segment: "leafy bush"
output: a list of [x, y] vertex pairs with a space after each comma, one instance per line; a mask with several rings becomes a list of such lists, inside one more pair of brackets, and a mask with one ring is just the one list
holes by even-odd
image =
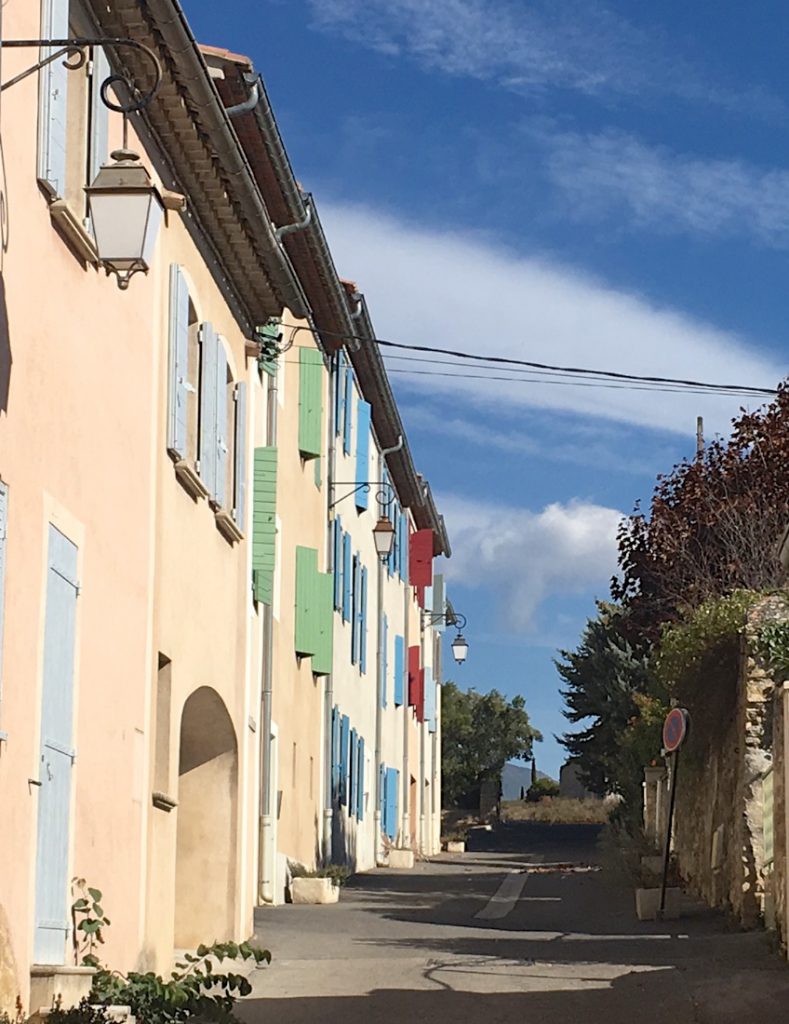
[[[216, 970], [215, 962], [222, 963], [226, 960], [253, 960], [257, 965], [271, 962], [270, 952], [247, 943], [219, 942], [210, 946], [200, 945], [194, 953], [188, 953], [177, 964], [168, 981], [152, 972], [142, 973], [131, 972], [127, 975], [101, 968], [95, 976], [92, 990], [85, 1004], [74, 1010], [53, 1009], [49, 1017], [50, 1024], [100, 1024], [102, 1017], [96, 1016], [91, 1004], [128, 1006], [139, 1024], [174, 1024], [194, 1018], [219, 1024], [234, 1024], [238, 1019], [232, 1014], [236, 1000], [251, 993], [251, 984], [242, 974]], [[81, 1011], [85, 1016], [74, 1015]]]
[[546, 778], [541, 778], [532, 783], [527, 793], [526, 798], [527, 801], [533, 803], [539, 802], [545, 798], [558, 797], [560, 793], [560, 785], [552, 779]]
[[331, 879], [336, 886], [343, 886], [350, 876], [351, 872], [349, 868], [345, 865], [337, 864], [331, 864], [313, 869], [308, 869], [303, 864], [294, 863], [290, 865], [290, 873], [293, 878], [320, 878], [325, 877]]

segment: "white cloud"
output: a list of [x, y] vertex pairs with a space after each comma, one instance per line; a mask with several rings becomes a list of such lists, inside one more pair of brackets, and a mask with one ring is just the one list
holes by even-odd
[[527, 4], [519, 0], [310, 0], [315, 26], [390, 56], [408, 55], [427, 68], [495, 83], [517, 92], [532, 92], [550, 87], [567, 88], [589, 95], [610, 93], [637, 98], [646, 95], [666, 95], [764, 113], [781, 105], [754, 89], [730, 90], [712, 86], [694, 67], [677, 54], [677, 48], [654, 26], [647, 32], [616, 16], [609, 8], [592, 0], [536, 0]]
[[632, 135], [613, 131], [590, 135], [558, 131], [540, 122], [529, 127], [529, 134], [544, 148], [549, 179], [567, 195], [570, 215], [591, 220], [624, 214], [636, 225], [664, 232], [689, 232], [702, 237], [745, 236], [767, 245], [785, 248], [789, 245], [789, 171], [758, 168], [739, 160], [711, 160], [674, 152], [663, 146], [649, 146]]
[[[772, 388], [784, 373], [779, 363], [748, 346], [743, 339], [674, 310], [657, 307], [642, 297], [621, 291], [571, 269], [534, 257], [521, 257], [477, 238], [411, 226], [365, 208], [322, 202], [321, 213], [340, 274], [358, 282], [367, 297], [379, 338], [475, 353], [520, 358], [547, 363]], [[693, 435], [698, 414], [704, 415], [707, 432], [724, 432], [744, 400], [731, 397], [622, 390], [438, 376], [402, 376], [392, 373], [396, 386], [405, 383], [425, 400], [437, 392], [458, 397], [457, 413], [467, 420], [483, 410], [494, 417], [502, 406], [564, 410]], [[390, 360], [389, 367], [444, 373], [474, 373], [467, 365], [445, 366], [417, 362], [418, 353], [390, 353], [409, 356], [406, 362]]]
[[497, 592], [504, 618], [513, 629], [524, 630], [533, 627], [534, 616], [541, 603], [550, 596], [585, 593], [589, 588], [598, 588], [602, 597], [607, 593], [607, 583], [616, 568], [616, 532], [622, 514], [614, 509], [577, 500], [567, 504], [553, 503], [537, 513], [524, 509], [470, 501], [451, 495], [442, 495], [440, 503], [453, 543], [453, 556], [446, 565], [447, 578], [471, 587], [484, 586]]

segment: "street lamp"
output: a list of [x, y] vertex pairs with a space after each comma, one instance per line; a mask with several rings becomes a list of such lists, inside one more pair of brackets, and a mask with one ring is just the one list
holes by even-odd
[[462, 633], [459, 632], [453, 640], [451, 646], [453, 654], [457, 663], [462, 664], [466, 659], [469, 647], [468, 643]]
[[119, 289], [128, 289], [130, 278], [137, 272], [148, 273], [158, 232], [162, 222], [164, 209], [161, 197], [147, 171], [139, 162], [139, 156], [128, 148], [111, 153], [112, 162], [102, 166], [92, 184], [86, 187], [90, 220], [96, 245], [99, 263], [104, 267], [107, 274], [115, 273]]
[[395, 534], [394, 526], [388, 517], [382, 514], [372, 532], [377, 553], [381, 560], [388, 558], [391, 553], [393, 546]]

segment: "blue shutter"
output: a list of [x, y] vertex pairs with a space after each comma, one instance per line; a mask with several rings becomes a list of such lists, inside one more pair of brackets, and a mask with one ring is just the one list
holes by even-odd
[[181, 267], [171, 263], [170, 274], [169, 319], [169, 361], [167, 446], [180, 460], [187, 455], [187, 418], [189, 385], [188, 370], [189, 291]]
[[432, 593], [432, 601], [431, 612], [435, 618], [434, 627], [439, 633], [443, 633], [446, 627], [445, 617], [446, 611], [446, 602], [444, 578], [443, 574], [434, 574]]
[[335, 517], [333, 524], [333, 566], [334, 580], [333, 597], [335, 610], [341, 610], [343, 601], [343, 560], [342, 545], [343, 537], [341, 523], [341, 518]]
[[[41, 68], [39, 82], [38, 177], [54, 196], [64, 197], [66, 188], [67, 89], [68, 72], [62, 57]], [[44, 0], [42, 11], [41, 26], [42, 38], [55, 39], [69, 39], [69, 0]], [[58, 48], [41, 48], [41, 58], [48, 56]]]
[[383, 822], [384, 831], [390, 840], [395, 840], [397, 833], [398, 807], [398, 783], [399, 773], [397, 769], [387, 768], [385, 774], [385, 792]]
[[360, 598], [360, 574], [359, 559], [357, 555], [353, 555], [352, 560], [351, 628], [351, 664], [357, 664], [359, 657], [359, 629], [360, 607], [361, 603]]
[[[370, 481], [369, 464], [369, 445], [371, 414], [371, 405], [360, 398], [357, 404], [357, 434], [356, 457], [356, 486]], [[358, 510], [368, 509], [368, 490], [364, 487], [358, 487], [355, 493], [355, 503]]]
[[221, 339], [217, 338], [216, 388], [214, 441], [216, 463], [214, 500], [218, 507], [223, 508], [227, 505], [227, 474], [229, 449], [228, 438], [228, 398], [227, 385], [228, 365], [224, 345]]
[[357, 815], [359, 822], [364, 819], [365, 774], [365, 743], [364, 739], [360, 737], [358, 743], [358, 755], [357, 784], [358, 788], [357, 795]]
[[379, 785], [378, 808], [381, 820], [381, 828], [384, 829], [386, 802], [386, 769], [385, 764], [381, 763], [378, 770], [379, 776]]
[[359, 659], [361, 672], [366, 674], [367, 660], [367, 572], [366, 567], [361, 567], [360, 582], [361, 599], [360, 606], [359, 639]]
[[424, 685], [425, 719], [428, 723], [430, 733], [436, 732], [436, 685], [432, 674], [432, 670], [429, 666], [424, 668]]
[[331, 741], [331, 791], [333, 803], [339, 798], [341, 772], [340, 717], [339, 708], [335, 705], [332, 710]]
[[404, 702], [404, 682], [405, 660], [405, 642], [403, 636], [396, 635], [394, 647], [394, 702], [396, 706], [402, 706]]
[[381, 635], [380, 652], [380, 684], [381, 688], [380, 697], [381, 707], [387, 708], [387, 684], [388, 662], [388, 619], [386, 615], [382, 614], [380, 622]]
[[92, 58], [91, 87], [90, 134], [89, 149], [89, 185], [94, 180], [101, 167], [108, 159], [108, 110], [101, 98], [100, 86], [110, 76], [110, 67], [102, 47], [98, 46], [93, 48]]
[[2, 672], [3, 650], [4, 615], [5, 573], [7, 554], [7, 547], [6, 543], [8, 515], [8, 486], [0, 480], [0, 701], [2, 697]]
[[38, 820], [36, 866], [36, 892], [34, 961], [41, 964], [64, 964], [66, 937], [70, 927], [68, 908], [68, 869], [71, 823], [71, 793], [74, 756], [73, 743], [73, 710], [77, 582], [77, 548], [51, 524], [49, 528], [43, 671], [41, 706], [40, 758], [37, 773], [41, 785], [38, 789]]
[[343, 565], [342, 570], [343, 583], [342, 600], [342, 618], [345, 623], [351, 621], [352, 613], [352, 599], [353, 577], [351, 545], [351, 538], [349, 533], [343, 533], [342, 538], [342, 561]]
[[348, 456], [351, 452], [352, 400], [353, 398], [353, 376], [351, 368], [346, 365], [344, 373], [345, 374], [344, 385], [344, 397], [343, 404], [344, 408], [343, 425], [343, 451]]
[[355, 816], [358, 805], [358, 792], [357, 788], [358, 780], [358, 764], [357, 733], [356, 729], [352, 728], [350, 734], [349, 759], [349, 791], [348, 812], [350, 816]]
[[341, 718], [340, 743], [340, 805], [347, 805], [348, 799], [349, 746], [349, 736], [350, 728], [348, 716], [344, 715]]
[[338, 351], [335, 363], [334, 386], [334, 400], [335, 432], [338, 437], [344, 431], [344, 392], [345, 382], [344, 378], [345, 362], [345, 357], [343, 351]]
[[400, 556], [400, 563], [399, 570], [402, 581], [408, 581], [409, 531], [409, 521], [408, 514], [404, 513], [401, 517], [400, 522], [401, 535], [399, 552]]
[[241, 382], [236, 385], [235, 394], [234, 485], [233, 515], [238, 526], [241, 531], [245, 529], [247, 465], [247, 386], [245, 382]]
[[216, 415], [218, 340], [212, 325], [206, 322], [200, 328], [201, 355], [200, 378], [200, 387], [199, 470], [202, 481], [212, 499], [216, 492]]

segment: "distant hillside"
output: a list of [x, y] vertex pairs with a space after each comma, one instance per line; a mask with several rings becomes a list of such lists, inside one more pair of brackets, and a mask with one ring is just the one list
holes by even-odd
[[[507, 762], [502, 771], [502, 800], [517, 800], [521, 798], [521, 789], [526, 793], [531, 783], [531, 765]], [[551, 777], [537, 769], [537, 775], [538, 779]]]

